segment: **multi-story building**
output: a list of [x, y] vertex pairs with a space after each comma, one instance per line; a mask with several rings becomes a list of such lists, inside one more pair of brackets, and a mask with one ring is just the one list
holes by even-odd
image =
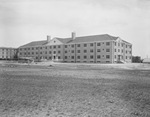
[[17, 53], [17, 49], [15, 48], [1, 47], [0, 48], [0, 59], [5, 60], [10, 60], [15, 58], [13, 57], [15, 57]]
[[121, 39], [121, 38], [108, 35], [109, 34], [87, 36], [77, 37], [76, 38], [76, 34], [73, 31], [72, 36], [73, 37], [67, 38], [55, 38], [51, 39], [50, 36], [47, 36], [47, 40], [41, 41], [35, 41], [19, 47], [19, 56], [22, 57], [33, 57], [35, 61], [40, 61], [41, 59], [54, 60], [65, 62], [79, 62], [98, 63], [106, 63], [125, 62], [131, 62], [132, 60], [132, 44]]

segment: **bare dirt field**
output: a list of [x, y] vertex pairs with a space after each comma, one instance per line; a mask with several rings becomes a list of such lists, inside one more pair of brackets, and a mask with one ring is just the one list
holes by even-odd
[[129, 65], [113, 65], [79, 64], [53, 64], [53, 66], [49, 66], [48, 64], [31, 65], [21, 64], [0, 63], [0, 117], [150, 117], [150, 65], [133, 64]]

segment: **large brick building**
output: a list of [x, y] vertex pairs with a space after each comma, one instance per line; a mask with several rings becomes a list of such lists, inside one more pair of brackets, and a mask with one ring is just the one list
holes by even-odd
[[0, 48], [0, 59], [3, 60], [10, 60], [14, 59], [17, 53], [17, 49], [15, 48], [1, 47]]
[[40, 61], [41, 59], [54, 60], [60, 61], [63, 62], [79, 62], [98, 63], [106, 63], [125, 62], [131, 62], [132, 60], [132, 44], [121, 39], [121, 38], [108, 35], [109, 34], [98, 35], [84, 36], [80, 37], [76, 37], [76, 35], [73, 31], [72, 36], [73, 37], [67, 38], [55, 38], [51, 39], [51, 37], [47, 35], [47, 40], [31, 42], [25, 45], [19, 47], [19, 57], [33, 57], [35, 61]]

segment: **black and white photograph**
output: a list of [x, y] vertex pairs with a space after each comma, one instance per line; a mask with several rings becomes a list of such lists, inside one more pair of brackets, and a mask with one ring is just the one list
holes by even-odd
[[150, 0], [0, 0], [0, 117], [150, 117]]

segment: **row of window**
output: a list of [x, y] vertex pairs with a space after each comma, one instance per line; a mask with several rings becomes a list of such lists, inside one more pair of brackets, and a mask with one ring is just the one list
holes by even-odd
[[[83, 60], [85, 61], [76, 61], [77, 63], [83, 62], [84, 63], [88, 63], [86, 62], [90, 63], [88, 62], [93, 63], [95, 62], [93, 61], [87, 61]], [[111, 63], [111, 61], [96, 61], [96, 63]], [[75, 61], [70, 61], [70, 62], [74, 63]], [[64, 61], [64, 62], [68, 62], [69, 61]]]
[[8, 55], [9, 54], [14, 54], [12, 53], [4, 52], [0, 52], [0, 54], [4, 54]]
[[[90, 49], [90, 51], [92, 53], [95, 51], [93, 49]], [[101, 52], [101, 49], [97, 49], [97, 52]], [[110, 49], [106, 49], [106, 52], [110, 52]], [[77, 50], [77, 53], [81, 53], [81, 50]], [[71, 53], [74, 53], [75, 51], [74, 50], [71, 50]], [[87, 53], [87, 50], [83, 50], [84, 53]], [[67, 53], [68, 51], [66, 50], [65, 53]], [[104, 49], [102, 49], [104, 51]], [[70, 52], [70, 51], [69, 52]]]
[[[119, 49], [118, 48], [118, 52], [122, 52], [123, 53], [124, 52], [122, 48], [121, 50]], [[131, 51], [126, 51], [128, 50], [124, 51], [127, 53], [125, 54], [130, 53], [131, 55]], [[115, 49], [115, 52], [117, 52], [117, 49]]]
[[[125, 59], [131, 59], [131, 56], [125, 56]], [[120, 59], [124, 59], [123, 55], [121, 58], [120, 56]], [[117, 59], [117, 55], [115, 55], [115, 59]]]
[[[100, 45], [105, 43], [104, 42], [102, 43], [98, 42], [100, 43], [97, 43], [97, 46], [102, 46]], [[106, 45], [109, 46], [110, 44], [110, 42], [106, 42]], [[93, 47], [94, 45], [94, 43], [90, 43], [90, 46]], [[81, 44], [77, 44], [77, 47], [81, 47]], [[88, 44], [83, 44], [84, 47], [87, 47]], [[69, 46], [71, 46], [69, 45], [65, 45], [65, 49], [66, 48]], [[74, 45], [70, 45], [72, 46], [70, 47], [74, 48]]]
[[[92, 49], [90, 49], [90, 52], [93, 53], [95, 51]], [[101, 49], [97, 49], [97, 52], [101, 52]], [[106, 52], [110, 52], [110, 49], [106, 49]], [[72, 50], [71, 49], [71, 53], [74, 53], [76, 51]], [[77, 50], [77, 53], [80, 53], [81, 51], [82, 50]], [[83, 50], [84, 53], [87, 53], [87, 50]], [[56, 51], [54, 51], [53, 50], [53, 54], [56, 54]], [[62, 51], [58, 51], [59, 55], [61, 52]], [[47, 50], [45, 53], [46, 54], [48, 54]], [[67, 51], [66, 49], [65, 53], [69, 52]], [[49, 52], [50, 55], [52, 52], [50, 51]], [[34, 54], [34, 52], [31, 52], [31, 54]], [[38, 54], [38, 52], [35, 52], [35, 54]], [[30, 52], [27, 53], [30, 54]], [[42, 52], [39, 53], [42, 54]], [[22, 55], [22, 53], [19, 54]], [[25, 55], [27, 54], [25, 53], [24, 53]], [[104, 52], [104, 49], [103, 50]]]
[[[124, 43], [118, 43], [119, 48], [121, 45], [123, 48]], [[131, 48], [133, 47], [130, 45], [125, 45], [127, 49], [128, 47]], [[117, 42], [115, 42], [115, 46], [117, 46]]]
[[[100, 56], [102, 55], [97, 55], [97, 59], [100, 59], [102, 56], [104, 59], [105, 56], [104, 55]], [[110, 59], [110, 55], [106, 55], [106, 59]], [[90, 59], [93, 59], [95, 57], [92, 55], [90, 55]], [[83, 56], [83, 59], [87, 59], [88, 56], [84, 55], [86, 56]], [[68, 57], [69, 56], [65, 56], [65, 59], [69, 59], [70, 57], [70, 56]], [[72, 56], [71, 55], [71, 59], [74, 59], [75, 57], [76, 56]], [[77, 59], [81, 59], [81, 56], [77, 56]]]
[[[72, 57], [68, 56], [65, 56], [65, 59], [70, 59], [68, 58], [75, 59], [75, 56], [70, 56]], [[52, 56], [46, 57], [48, 56], [43, 57], [46, 59], [52, 59]], [[101, 59], [100, 58], [105, 56], [103, 55], [104, 56], [98, 55], [97, 55], [97, 59]], [[106, 59], [110, 59], [110, 55], [106, 55]], [[91, 54], [90, 59], [94, 59], [94, 56], [92, 55]], [[81, 59], [81, 56], [77, 56], [77, 59]], [[87, 59], [87, 56], [83, 56], [83, 59]], [[61, 59], [61, 56], [56, 57], [59, 59]], [[38, 57], [35, 58], [38, 59]], [[42, 57], [39, 58], [42, 59]]]
[[[25, 51], [24, 55], [29, 54], [27, 55], [33, 54], [31, 55], [38, 54], [44, 54], [42, 53], [48, 54], [52, 54], [52, 52], [51, 51], [47, 52], [48, 51], [44, 52], [39, 52], [41, 53], [35, 52], [30, 52], [26, 53]], [[56, 54], [56, 52], [57, 51], [53, 51], [53, 54]], [[62, 52], [60, 51], [57, 52], [59, 54]], [[23, 53], [20, 53], [21, 56]]]
[[13, 49], [0, 49], [0, 51], [16, 51]]
[[[61, 48], [61, 46], [59, 44], [58, 46], [54, 45], [55, 46], [43, 47], [36, 47], [26, 48], [23, 49], [25, 50], [32, 50], [45, 49], [43, 48], [47, 49], [49, 48], [50, 49], [54, 48], [52, 49]], [[22, 52], [23, 48], [20, 48], [20, 52], [21, 50]]]
[[[52, 59], [54, 57], [48, 56], [50, 57], [45, 56], [44, 59]], [[61, 56], [58, 56], [57, 59], [62, 59]], [[40, 56], [39, 58], [42, 59], [44, 57]], [[38, 58], [37, 56], [36, 59], [38, 59]]]

